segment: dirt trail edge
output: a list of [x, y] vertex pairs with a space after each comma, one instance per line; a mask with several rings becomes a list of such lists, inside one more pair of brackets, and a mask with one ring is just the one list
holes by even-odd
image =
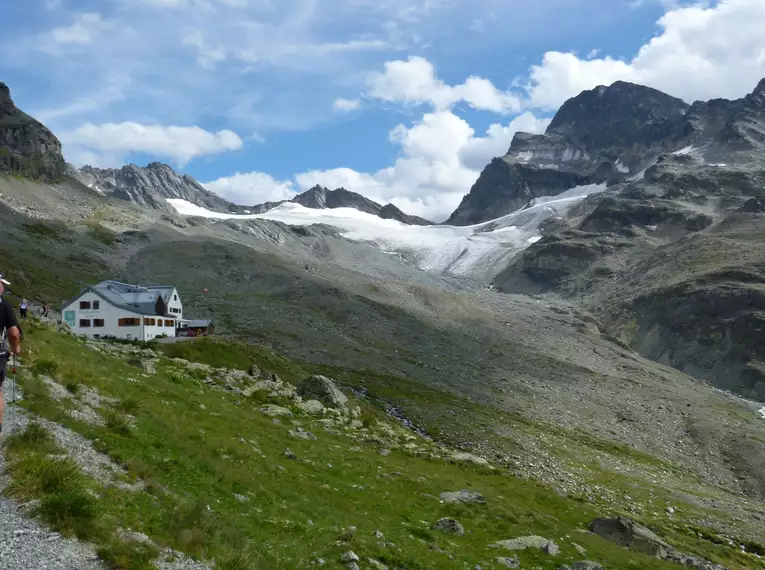
[[[4, 497], [3, 493], [8, 481], [5, 471], [4, 452], [0, 447], [0, 570], [16, 570], [28, 568], [34, 568], [38, 570], [106, 570], [107, 566], [99, 560], [93, 549], [78, 541], [68, 539], [43, 527], [36, 521], [25, 516], [21, 505]], [[6, 409], [3, 425], [6, 438], [11, 432], [6, 430], [17, 429], [21, 423], [26, 424], [26, 418], [20, 410], [15, 410], [16, 416], [13, 427], [10, 420], [14, 414], [10, 405], [14, 382], [9, 378], [3, 386], [3, 393], [6, 403]]]

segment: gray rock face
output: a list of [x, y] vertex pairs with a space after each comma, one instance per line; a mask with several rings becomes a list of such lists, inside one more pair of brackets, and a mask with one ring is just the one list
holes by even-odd
[[617, 183], [648, 167], [658, 154], [677, 149], [684, 145], [691, 130], [683, 121], [688, 104], [650, 88], [619, 81], [610, 87], [601, 87], [585, 92], [567, 101], [558, 112], [544, 135], [517, 133], [507, 154], [501, 158], [495, 158], [486, 168], [447, 223], [457, 225], [470, 225], [497, 218], [520, 208], [535, 197], [555, 195], [576, 186], [597, 183]]
[[345, 408], [348, 398], [337, 388], [332, 380], [323, 376], [313, 376], [300, 382], [297, 387], [297, 392], [304, 400], [317, 400], [328, 407], [335, 408]]
[[0, 81], [0, 172], [17, 173], [27, 177], [49, 181], [57, 181], [64, 177], [67, 171], [59, 140], [45, 126], [16, 107], [11, 97], [9, 87]]
[[232, 211], [237, 210], [231, 203], [206, 189], [189, 175], [181, 175], [165, 164], [154, 162], [144, 167], [130, 164], [118, 169], [103, 169], [85, 166], [79, 170], [79, 180], [95, 190], [145, 207], [172, 212], [176, 211], [165, 201], [169, 199], [182, 199], [210, 210], [219, 211]]

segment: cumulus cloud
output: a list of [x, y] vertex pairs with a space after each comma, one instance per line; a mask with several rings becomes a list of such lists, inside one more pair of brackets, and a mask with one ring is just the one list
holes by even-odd
[[143, 153], [159, 157], [168, 157], [174, 159], [182, 167], [195, 157], [220, 153], [240, 149], [244, 143], [234, 131], [224, 130], [213, 133], [196, 126], [189, 127], [181, 126], [147, 125], [132, 122], [98, 124], [85, 124], [74, 130], [61, 133], [60, 138], [64, 144], [67, 157], [71, 146], [73, 156], [82, 156], [87, 152], [113, 157], [120, 157], [132, 153]]
[[359, 99], [355, 99], [337, 98], [333, 103], [333, 110], [340, 112], [347, 112], [357, 110], [361, 107], [361, 102]]
[[762, 32], [762, 26], [765, 21], [765, 3], [761, 0], [722, 0], [713, 6], [697, 5], [671, 9], [657, 22], [661, 32], [641, 47], [636, 55], [627, 62], [608, 57], [582, 59], [571, 53], [547, 52], [541, 63], [532, 67], [527, 87], [530, 103], [534, 107], [555, 109], [567, 99], [584, 90], [622, 80], [648, 85], [691, 102], [719, 97], [737, 98], [750, 91], [765, 74], [765, 37]]
[[241, 173], [237, 173], [229, 177], [224, 177], [202, 184], [209, 190], [237, 204], [254, 205], [266, 202], [273, 202], [291, 199], [296, 193], [293, 183], [289, 181], [279, 181], [268, 174], [260, 172]]
[[542, 132], [550, 121], [526, 112], [505, 125], [492, 124], [483, 136], [476, 136], [474, 129], [463, 119], [450, 111], [444, 110], [425, 114], [422, 119], [410, 127], [399, 125], [389, 132], [389, 139], [400, 148], [400, 155], [392, 166], [370, 173], [362, 173], [349, 168], [310, 171], [296, 175], [297, 185], [303, 190], [318, 184], [332, 188], [341, 186], [363, 194], [382, 203], [391, 202], [407, 212], [441, 221], [449, 215], [478, 177], [481, 170], [492, 158], [506, 153], [513, 136], [520, 129], [530, 132]]
[[398, 60], [385, 63], [384, 72], [370, 74], [368, 93], [370, 97], [384, 101], [416, 105], [425, 104], [431, 105], [437, 110], [449, 109], [459, 102], [465, 102], [473, 108], [502, 114], [518, 112], [521, 108], [521, 100], [512, 93], [500, 91], [487, 79], [473, 76], [469, 77], [460, 85], [449, 85], [437, 78], [434, 66], [424, 57], [411, 57], [406, 60]]

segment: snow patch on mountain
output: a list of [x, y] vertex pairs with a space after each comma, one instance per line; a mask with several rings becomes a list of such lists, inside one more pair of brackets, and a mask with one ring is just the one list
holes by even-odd
[[265, 219], [301, 226], [325, 224], [337, 227], [344, 238], [371, 244], [386, 252], [395, 252], [412, 258], [419, 269], [456, 275], [474, 274], [477, 269], [493, 267], [498, 262], [524, 249], [541, 238], [539, 227], [542, 222], [554, 216], [565, 216], [568, 211], [587, 196], [605, 190], [605, 184], [576, 187], [555, 196], [537, 198], [522, 209], [497, 219], [471, 226], [411, 226], [392, 219], [384, 219], [352, 208], [312, 209], [293, 203], [284, 203], [264, 213], [248, 215], [229, 214], [210, 211], [182, 199], [168, 199], [168, 203], [181, 215], [220, 219], [256, 220]]

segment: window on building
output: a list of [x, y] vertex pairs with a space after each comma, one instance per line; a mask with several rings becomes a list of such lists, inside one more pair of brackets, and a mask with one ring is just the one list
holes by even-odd
[[118, 319], [118, 326], [127, 327], [140, 326], [140, 319], [132, 317], [130, 318], [124, 318]]
[[91, 308], [91, 304], [90, 301], [80, 301], [79, 306], [80, 310], [88, 310]]
[[96, 327], [104, 327], [105, 325], [104, 319], [94, 319], [93, 322], [93, 326]]
[[172, 327], [174, 322], [175, 321], [169, 320], [165, 320], [165, 326], [168, 327]]
[[176, 302], [177, 300], [177, 294], [174, 294], [173, 298]]
[[144, 318], [144, 324], [147, 326], [155, 326], [156, 324], [156, 319], [154, 318]]
[[100, 301], [96, 300], [94, 302], [93, 300], [92, 306], [94, 310], [99, 310], [100, 308]]
[[81, 328], [85, 328], [90, 327], [91, 323], [90, 319], [80, 319], [79, 324], [79, 325]]

